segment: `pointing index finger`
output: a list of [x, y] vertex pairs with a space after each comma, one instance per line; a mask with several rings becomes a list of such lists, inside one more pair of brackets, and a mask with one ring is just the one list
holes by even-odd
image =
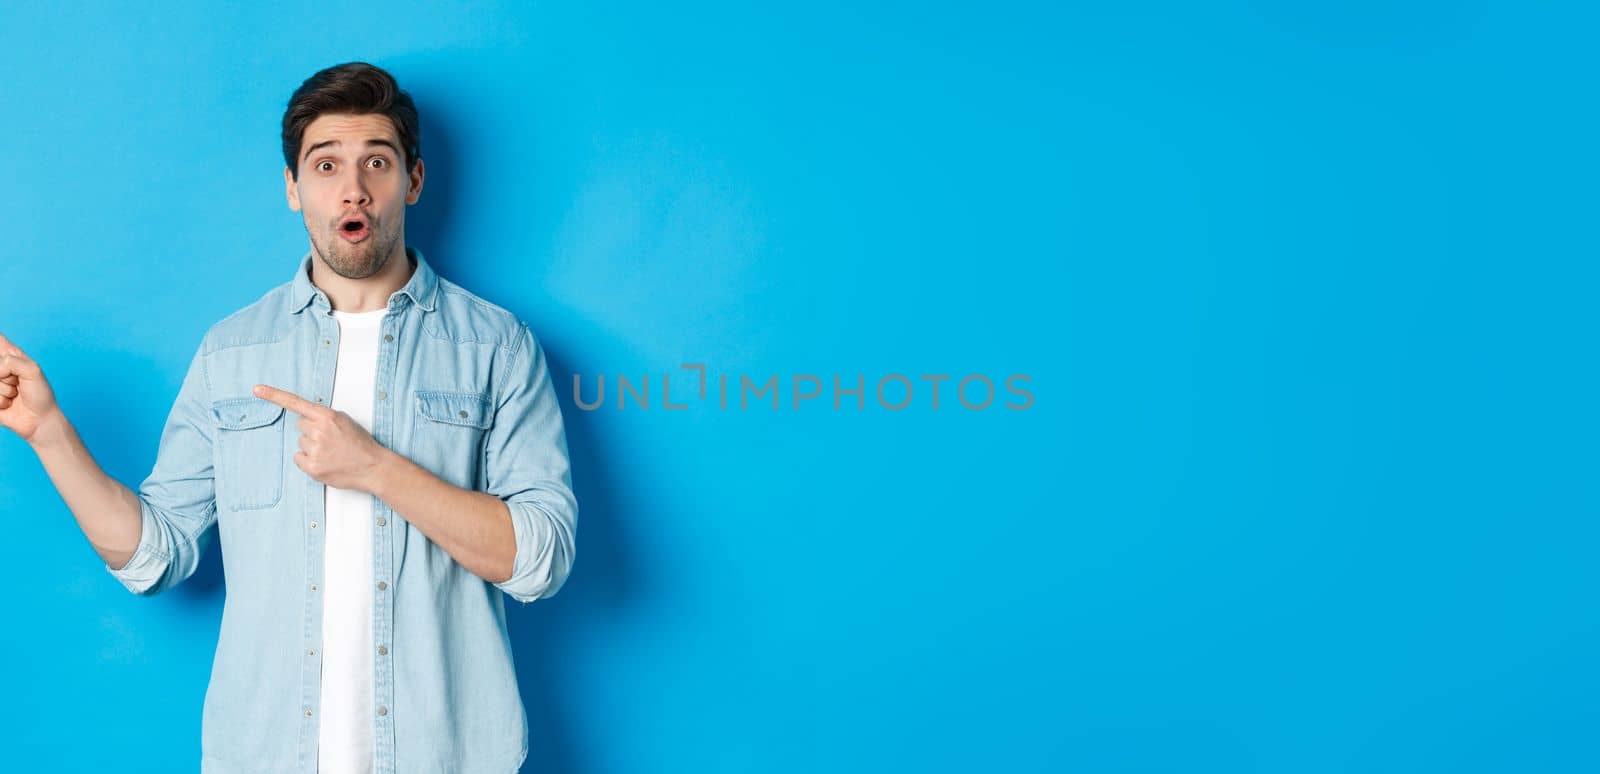
[[257, 384], [253, 390], [256, 395], [268, 401], [281, 406], [302, 416], [307, 416], [312, 414], [322, 407], [303, 398], [293, 393], [266, 385]]

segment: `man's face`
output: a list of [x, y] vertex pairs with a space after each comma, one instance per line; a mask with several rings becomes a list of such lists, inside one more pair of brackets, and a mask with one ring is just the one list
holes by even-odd
[[422, 187], [423, 171], [421, 159], [408, 174], [400, 141], [391, 121], [381, 114], [324, 114], [311, 121], [302, 135], [297, 182], [285, 168], [286, 192], [291, 209], [301, 211], [313, 249], [325, 264], [345, 278], [358, 279], [374, 276], [395, 253], [403, 251], [405, 206], [417, 202]]

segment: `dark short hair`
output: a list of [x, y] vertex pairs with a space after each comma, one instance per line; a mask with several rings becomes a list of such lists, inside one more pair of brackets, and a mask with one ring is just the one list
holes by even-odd
[[305, 128], [319, 116], [326, 114], [381, 114], [387, 116], [394, 126], [406, 157], [405, 166], [409, 172], [420, 158], [420, 130], [417, 111], [410, 95], [399, 87], [395, 79], [385, 70], [364, 62], [350, 62], [326, 68], [306, 79], [291, 96], [282, 121], [282, 146], [285, 162], [294, 180], [298, 180], [298, 160]]

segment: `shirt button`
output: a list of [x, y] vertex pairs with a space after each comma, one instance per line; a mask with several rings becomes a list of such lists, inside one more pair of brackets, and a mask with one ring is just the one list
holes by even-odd
[[319, 404], [323, 403], [323, 399], [320, 395], [316, 398], [316, 402]]
[[460, 418], [467, 418], [468, 414], [466, 411], [463, 410], [458, 412]]
[[387, 715], [387, 710], [386, 706], [379, 706], [377, 711], [380, 716], [384, 716]]
[[318, 524], [316, 521], [312, 521], [309, 526], [313, 529], [317, 528]]
[[383, 517], [377, 517], [376, 522], [377, 526], [386, 526], [386, 519]]
[[305, 708], [304, 713], [305, 717], [312, 717], [313, 713], [310, 708]]
[[316, 652], [315, 651], [314, 649], [309, 649], [306, 653], [310, 656], [314, 656]]
[[327, 347], [331, 346], [331, 340], [326, 340], [326, 338], [323, 342], [323, 347]]
[[381, 390], [378, 394], [378, 398], [381, 400], [386, 398], [387, 397], [386, 392], [382, 391]]
[[311, 584], [309, 587], [310, 591], [315, 592], [318, 588], [316, 584]]
[[393, 335], [385, 335], [385, 341], [388, 342], [392, 342], [394, 339]]
[[386, 590], [388, 586], [385, 581], [379, 581], [377, 584], [377, 589], [381, 591]]
[[386, 646], [381, 646], [381, 644], [378, 648], [378, 655], [388, 655], [388, 650]]

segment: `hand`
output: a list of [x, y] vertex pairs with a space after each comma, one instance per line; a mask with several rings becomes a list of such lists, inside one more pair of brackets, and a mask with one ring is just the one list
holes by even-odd
[[345, 413], [307, 400], [293, 393], [258, 383], [253, 394], [299, 415], [300, 449], [293, 458], [296, 465], [317, 481], [336, 488], [371, 492], [375, 489], [377, 476], [387, 457], [388, 450], [380, 444], [357, 422]]
[[60, 411], [53, 391], [38, 365], [5, 337], [0, 335], [0, 425], [10, 429], [31, 443], [39, 433], [41, 428], [60, 415]]

